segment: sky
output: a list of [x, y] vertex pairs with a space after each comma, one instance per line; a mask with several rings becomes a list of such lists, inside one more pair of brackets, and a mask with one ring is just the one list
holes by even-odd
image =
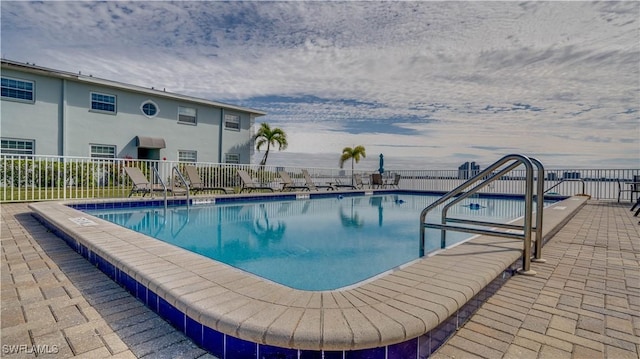
[[[469, 160], [486, 167], [506, 154], [521, 154], [539, 159], [548, 168], [640, 168], [640, 1], [616, 2], [355, 1], [235, 2], [205, 1], [175, 2], [153, 1], [54, 1], [34, 2], [0, 1], [2, 58], [93, 76], [258, 109], [268, 113], [256, 120], [286, 131], [290, 146], [284, 151], [270, 151], [268, 165], [337, 167], [343, 147], [363, 145], [367, 155], [355, 168], [377, 169], [379, 154], [384, 154], [386, 169], [452, 169]], [[264, 153], [255, 152], [255, 164]]]

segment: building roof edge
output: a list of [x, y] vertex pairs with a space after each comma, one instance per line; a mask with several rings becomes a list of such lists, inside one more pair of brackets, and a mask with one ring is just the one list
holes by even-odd
[[101, 78], [90, 75], [83, 75], [80, 73], [74, 73], [66, 71], [53, 69], [28, 63], [23, 63], [16, 61], [3, 58], [1, 60], [2, 68], [16, 68], [24, 71], [42, 74], [63, 79], [81, 82], [98, 84], [99, 85], [117, 88], [124, 90], [172, 99], [197, 103], [227, 109], [241, 111], [260, 116], [266, 115], [266, 112], [259, 110], [216, 101], [155, 89]]

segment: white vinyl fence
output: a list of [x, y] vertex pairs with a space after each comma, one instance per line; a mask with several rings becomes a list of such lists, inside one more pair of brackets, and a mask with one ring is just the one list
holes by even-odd
[[[177, 171], [184, 175], [184, 165], [195, 165], [206, 187], [219, 187], [234, 188], [236, 193], [240, 191], [242, 184], [237, 174], [238, 169], [246, 170], [258, 184], [271, 187], [276, 191], [282, 188], [279, 171], [286, 171], [295, 182], [303, 184], [302, 168], [290, 167], [204, 163], [193, 163], [128, 159], [102, 159], [81, 157], [0, 155], [0, 202], [16, 202], [92, 198], [127, 198], [133, 186], [123, 167], [139, 167], [152, 184], [170, 188], [183, 186]], [[630, 182], [640, 182], [640, 169], [545, 169], [545, 187], [549, 194], [567, 195], [586, 194], [596, 199], [617, 200], [620, 192], [624, 201], [629, 201], [631, 192], [619, 190], [632, 188]], [[382, 176], [388, 181], [396, 174], [400, 174], [399, 189], [408, 190], [447, 192], [461, 184], [472, 174], [454, 170], [427, 170], [389, 169]], [[524, 194], [524, 170], [514, 170], [506, 177], [493, 183], [480, 192], [515, 194]], [[316, 184], [340, 183], [349, 184], [353, 181], [351, 170], [335, 168], [306, 168]], [[363, 178], [364, 188], [368, 188], [370, 171], [357, 170], [353, 171]]]

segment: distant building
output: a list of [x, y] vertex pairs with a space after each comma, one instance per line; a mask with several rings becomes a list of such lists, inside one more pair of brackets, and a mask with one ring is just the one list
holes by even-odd
[[72, 73], [1, 59], [1, 152], [15, 154], [50, 155], [109, 158], [161, 159], [187, 161], [230, 163], [250, 163], [254, 148], [252, 137], [255, 118], [267, 114], [261, 111], [183, 95]]
[[458, 167], [458, 178], [461, 179], [468, 179], [476, 175], [480, 172], [480, 166], [478, 165], [474, 162], [465, 162], [465, 163]]
[[563, 179], [581, 179], [580, 172], [563, 172]]

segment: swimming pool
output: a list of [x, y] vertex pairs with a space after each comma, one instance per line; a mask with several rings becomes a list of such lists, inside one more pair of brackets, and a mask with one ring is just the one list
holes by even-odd
[[[435, 195], [413, 194], [343, 195], [314, 199], [308, 198], [237, 203], [207, 203], [200, 205], [188, 206], [87, 210], [89, 214], [235, 267], [269, 280], [297, 289], [314, 291], [333, 290], [353, 285], [403, 265], [419, 258], [418, 221], [420, 211], [439, 197]], [[472, 198], [451, 209], [450, 214], [457, 217], [505, 223], [523, 215], [524, 203], [520, 198]], [[427, 230], [426, 253], [433, 253], [441, 249], [440, 230]], [[447, 247], [473, 237], [466, 233], [450, 232], [447, 236]]]
[[[87, 214], [78, 210], [116, 208], [164, 207], [161, 199], [138, 199], [44, 202], [29, 204], [34, 216], [72, 248], [139, 300], [215, 356], [224, 359], [276, 357], [289, 359], [312, 358], [351, 358], [390, 359], [425, 358], [435, 351], [517, 268], [522, 252], [522, 240], [479, 236], [432, 256], [423, 257], [365, 282], [332, 291], [310, 291], [294, 289], [250, 274], [244, 271]], [[553, 234], [586, 203], [586, 197], [579, 196], [564, 199], [545, 208], [543, 238]], [[265, 194], [194, 199], [195, 203], [233, 201], [239, 204], [258, 200], [267, 203], [283, 194]], [[291, 212], [301, 211], [306, 200], [300, 198], [289, 206]], [[170, 208], [185, 204], [184, 199], [170, 199]], [[499, 207], [491, 208], [488, 201], [482, 210], [497, 212]], [[325, 193], [311, 193], [310, 198], [327, 197]], [[299, 194], [287, 194], [285, 199], [295, 200]], [[460, 206], [459, 211], [481, 211]], [[383, 220], [387, 221], [387, 211], [383, 204]], [[402, 196], [409, 191], [393, 191]], [[176, 224], [174, 230], [182, 228]]]

